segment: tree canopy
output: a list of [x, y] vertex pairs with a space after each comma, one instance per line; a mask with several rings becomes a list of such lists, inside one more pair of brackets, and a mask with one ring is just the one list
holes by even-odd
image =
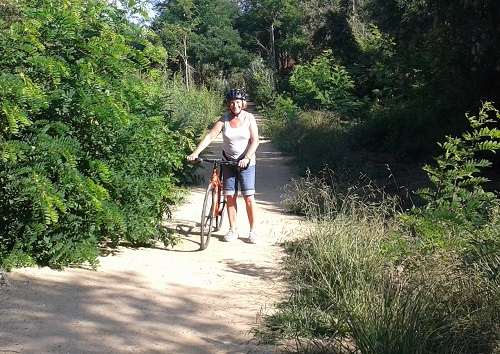
[[249, 55], [241, 46], [241, 37], [234, 27], [238, 11], [237, 5], [232, 0], [212, 0], [208, 1], [192, 0], [159, 1], [156, 5], [158, 16], [154, 21], [152, 26], [160, 36], [166, 48], [170, 49], [171, 54], [170, 61], [174, 68], [181, 61], [190, 76], [192, 69], [199, 82], [205, 81], [208, 76], [220, 76], [228, 73], [231, 69], [244, 67], [248, 65]]

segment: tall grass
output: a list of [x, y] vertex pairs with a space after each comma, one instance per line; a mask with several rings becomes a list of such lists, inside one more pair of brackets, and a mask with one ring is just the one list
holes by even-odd
[[168, 84], [166, 90], [170, 98], [169, 106], [171, 111], [171, 116], [174, 127], [179, 130], [192, 130], [195, 135], [201, 135], [217, 120], [222, 112], [223, 107], [222, 102], [222, 97], [219, 92], [208, 89], [204, 87], [193, 87], [188, 90], [180, 80], [174, 80]]
[[412, 254], [403, 259], [393, 260], [387, 249], [404, 230], [395, 216], [398, 211], [397, 200], [389, 198], [381, 191], [370, 185], [348, 189], [334, 184], [330, 173], [320, 177], [309, 177], [296, 181], [288, 188], [285, 198], [287, 207], [305, 210], [307, 215], [315, 220], [315, 225], [304, 238], [287, 245], [288, 255], [285, 266], [290, 282], [290, 297], [280, 305], [277, 312], [268, 318], [265, 330], [260, 334], [278, 338], [295, 338], [293, 351], [304, 352], [357, 353], [370, 354], [395, 353], [494, 353], [497, 338], [500, 302], [498, 281], [487, 277], [477, 268], [467, 268], [457, 252], [436, 252], [428, 255]]

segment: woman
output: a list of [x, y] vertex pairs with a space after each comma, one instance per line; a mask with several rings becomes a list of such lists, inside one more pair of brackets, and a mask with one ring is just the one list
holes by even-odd
[[254, 116], [245, 110], [247, 106], [245, 92], [238, 89], [231, 89], [226, 95], [226, 100], [228, 112], [219, 119], [193, 152], [186, 158], [191, 161], [195, 160], [204, 149], [222, 132], [223, 136], [223, 159], [228, 160], [238, 161], [238, 168], [227, 166], [222, 166], [224, 192], [227, 204], [227, 209], [230, 228], [223, 240], [228, 241], [236, 240], [239, 236], [236, 227], [236, 217], [237, 213], [236, 202], [239, 185], [244, 198], [250, 229], [247, 240], [251, 243], [257, 243], [257, 235], [255, 231], [256, 220], [255, 211], [255, 168], [256, 162], [255, 153], [259, 143], [258, 129]]

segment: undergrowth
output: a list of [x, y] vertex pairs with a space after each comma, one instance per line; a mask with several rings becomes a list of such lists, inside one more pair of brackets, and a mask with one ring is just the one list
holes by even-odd
[[485, 104], [477, 116], [468, 116], [472, 129], [458, 138], [449, 137], [441, 146], [443, 153], [436, 158], [436, 164], [424, 167], [430, 179], [430, 187], [417, 192], [424, 200], [424, 204], [409, 210], [401, 208], [401, 200], [365, 179], [353, 182], [349, 175], [337, 174], [327, 170], [292, 181], [285, 191], [283, 202], [286, 210], [304, 215], [314, 224], [302, 238], [285, 244], [288, 255], [284, 264], [290, 289], [289, 296], [265, 322], [258, 332], [260, 339], [268, 341], [291, 340], [290, 351], [320, 353], [493, 353], [498, 352], [500, 313], [500, 205], [497, 192], [484, 191], [483, 185], [487, 180], [479, 176], [490, 163], [484, 157], [500, 148], [500, 135], [496, 125], [500, 115], [491, 104]]

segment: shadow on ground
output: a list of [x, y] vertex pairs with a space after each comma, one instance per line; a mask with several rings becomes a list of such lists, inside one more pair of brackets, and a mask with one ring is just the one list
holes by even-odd
[[256, 277], [263, 280], [268, 281], [277, 280], [277, 278], [281, 276], [280, 272], [275, 268], [267, 266], [257, 265], [258, 264], [248, 262], [248, 263], [237, 262], [231, 259], [225, 259], [224, 262], [228, 269], [227, 271], [252, 277]]
[[[215, 296], [211, 301], [224, 301], [217, 296], [197, 287], [191, 290], [200, 296], [190, 297], [175, 295], [181, 292], [171, 286], [163, 290], [152, 289], [150, 284], [143, 283], [134, 272], [108, 275], [104, 281], [93, 272], [85, 271], [78, 271], [70, 282], [37, 279], [22, 275], [17, 275], [11, 279], [9, 287], [0, 287], [0, 318], [3, 323], [0, 329], [0, 353], [9, 352], [35, 353], [56, 352], [68, 352], [69, 347], [72, 353], [144, 352], [153, 353], [200, 353], [222, 343], [228, 351], [238, 350], [238, 343], [241, 339], [230, 334], [230, 328], [216, 321], [200, 320], [197, 314], [205, 309], [203, 302]], [[181, 335], [185, 333], [195, 333], [198, 331], [211, 340], [209, 341], [194, 335], [189, 342]]]

